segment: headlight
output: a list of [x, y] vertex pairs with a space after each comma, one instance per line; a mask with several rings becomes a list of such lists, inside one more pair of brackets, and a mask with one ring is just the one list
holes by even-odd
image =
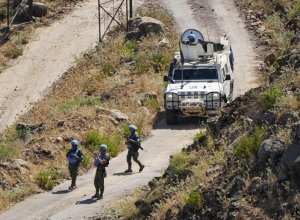
[[168, 101], [178, 101], [178, 95], [174, 93], [167, 93], [165, 96], [165, 100]]
[[220, 100], [221, 96], [220, 93], [215, 92], [207, 94], [207, 99], [208, 101], [215, 100]]
[[216, 109], [221, 107], [221, 94], [217, 92], [211, 92], [213, 93], [208, 93], [206, 97], [206, 108], [209, 109]]

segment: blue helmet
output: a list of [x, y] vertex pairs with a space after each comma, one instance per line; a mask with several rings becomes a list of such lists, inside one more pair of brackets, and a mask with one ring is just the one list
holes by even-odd
[[73, 140], [72, 139], [71, 144], [73, 147], [77, 146], [75, 147], [79, 146], [79, 144], [77, 140]]
[[127, 127], [131, 130], [132, 130], [136, 131], [137, 129], [138, 128], [134, 125], [130, 125]]
[[107, 146], [108, 145], [102, 144], [99, 146], [100, 150], [105, 150], [106, 152], [107, 148]]

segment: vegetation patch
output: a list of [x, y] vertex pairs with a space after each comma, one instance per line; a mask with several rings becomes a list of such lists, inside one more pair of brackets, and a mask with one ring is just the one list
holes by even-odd
[[274, 108], [275, 102], [276, 104], [276, 99], [280, 97], [281, 95], [282, 97], [282, 91], [278, 88], [270, 88], [270, 89], [263, 93], [262, 104], [262, 106], [266, 109], [270, 109]]
[[237, 156], [243, 158], [245, 158], [249, 156], [254, 155], [256, 154], [258, 150], [260, 145], [263, 141], [266, 135], [266, 131], [267, 131], [266, 127], [255, 127], [253, 132], [242, 137], [236, 146], [234, 147], [234, 151]]
[[55, 184], [55, 180], [58, 180], [59, 176], [57, 172], [58, 171], [53, 170], [49, 170], [47, 171], [43, 171], [37, 174], [36, 180], [38, 185], [43, 189], [46, 190], [52, 190]]

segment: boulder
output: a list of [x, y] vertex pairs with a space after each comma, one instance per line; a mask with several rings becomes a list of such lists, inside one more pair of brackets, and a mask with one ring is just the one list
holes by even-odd
[[130, 31], [126, 33], [125, 39], [128, 40], [134, 40], [136, 41], [141, 40], [141, 39], [143, 35], [140, 31], [136, 30], [137, 31]]
[[272, 139], [267, 139], [263, 141], [259, 148], [258, 153], [258, 163], [263, 164], [265, 164], [269, 162], [273, 165], [276, 165], [279, 161], [284, 152], [285, 148], [284, 144], [280, 140]]
[[160, 21], [150, 17], [137, 17], [130, 19], [128, 22], [129, 28], [129, 32], [126, 33], [126, 40], [140, 40], [143, 36], [147, 36], [149, 34], [158, 34], [164, 31], [165, 27], [165, 25]]
[[32, 7], [33, 12], [33, 16], [36, 17], [42, 17], [46, 15], [48, 10], [47, 5], [42, 3], [37, 2], [33, 2], [33, 9]]
[[300, 121], [297, 122], [292, 125], [292, 134], [293, 142], [296, 143], [300, 143]]
[[286, 125], [289, 123], [295, 123], [297, 120], [298, 119], [297, 116], [290, 112], [286, 112], [282, 114], [279, 118], [277, 122], [277, 124], [285, 126]]
[[276, 60], [276, 54], [273, 52], [269, 54], [265, 57], [264, 62], [266, 64], [269, 66], [271, 66]]
[[294, 179], [295, 179], [298, 184], [300, 183], [300, 144], [290, 144], [287, 149], [284, 153], [281, 160], [282, 170], [284, 172], [289, 176]]

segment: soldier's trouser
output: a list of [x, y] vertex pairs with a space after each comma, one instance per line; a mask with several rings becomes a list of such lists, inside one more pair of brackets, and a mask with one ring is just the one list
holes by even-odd
[[96, 194], [99, 195], [99, 191], [100, 191], [102, 195], [104, 191], [104, 178], [106, 177], [106, 173], [105, 170], [101, 169], [97, 169], [96, 172], [94, 180], [94, 185], [96, 189]]
[[76, 180], [78, 173], [79, 164], [74, 164], [76, 165], [70, 164], [69, 163], [68, 169], [69, 167], [69, 172], [72, 180], [71, 185], [72, 187], [76, 185]]
[[139, 153], [135, 151], [131, 150], [128, 150], [127, 159], [128, 167], [130, 168], [132, 164], [131, 159], [132, 157], [133, 161], [135, 161], [141, 168], [142, 164], [138, 159]]

